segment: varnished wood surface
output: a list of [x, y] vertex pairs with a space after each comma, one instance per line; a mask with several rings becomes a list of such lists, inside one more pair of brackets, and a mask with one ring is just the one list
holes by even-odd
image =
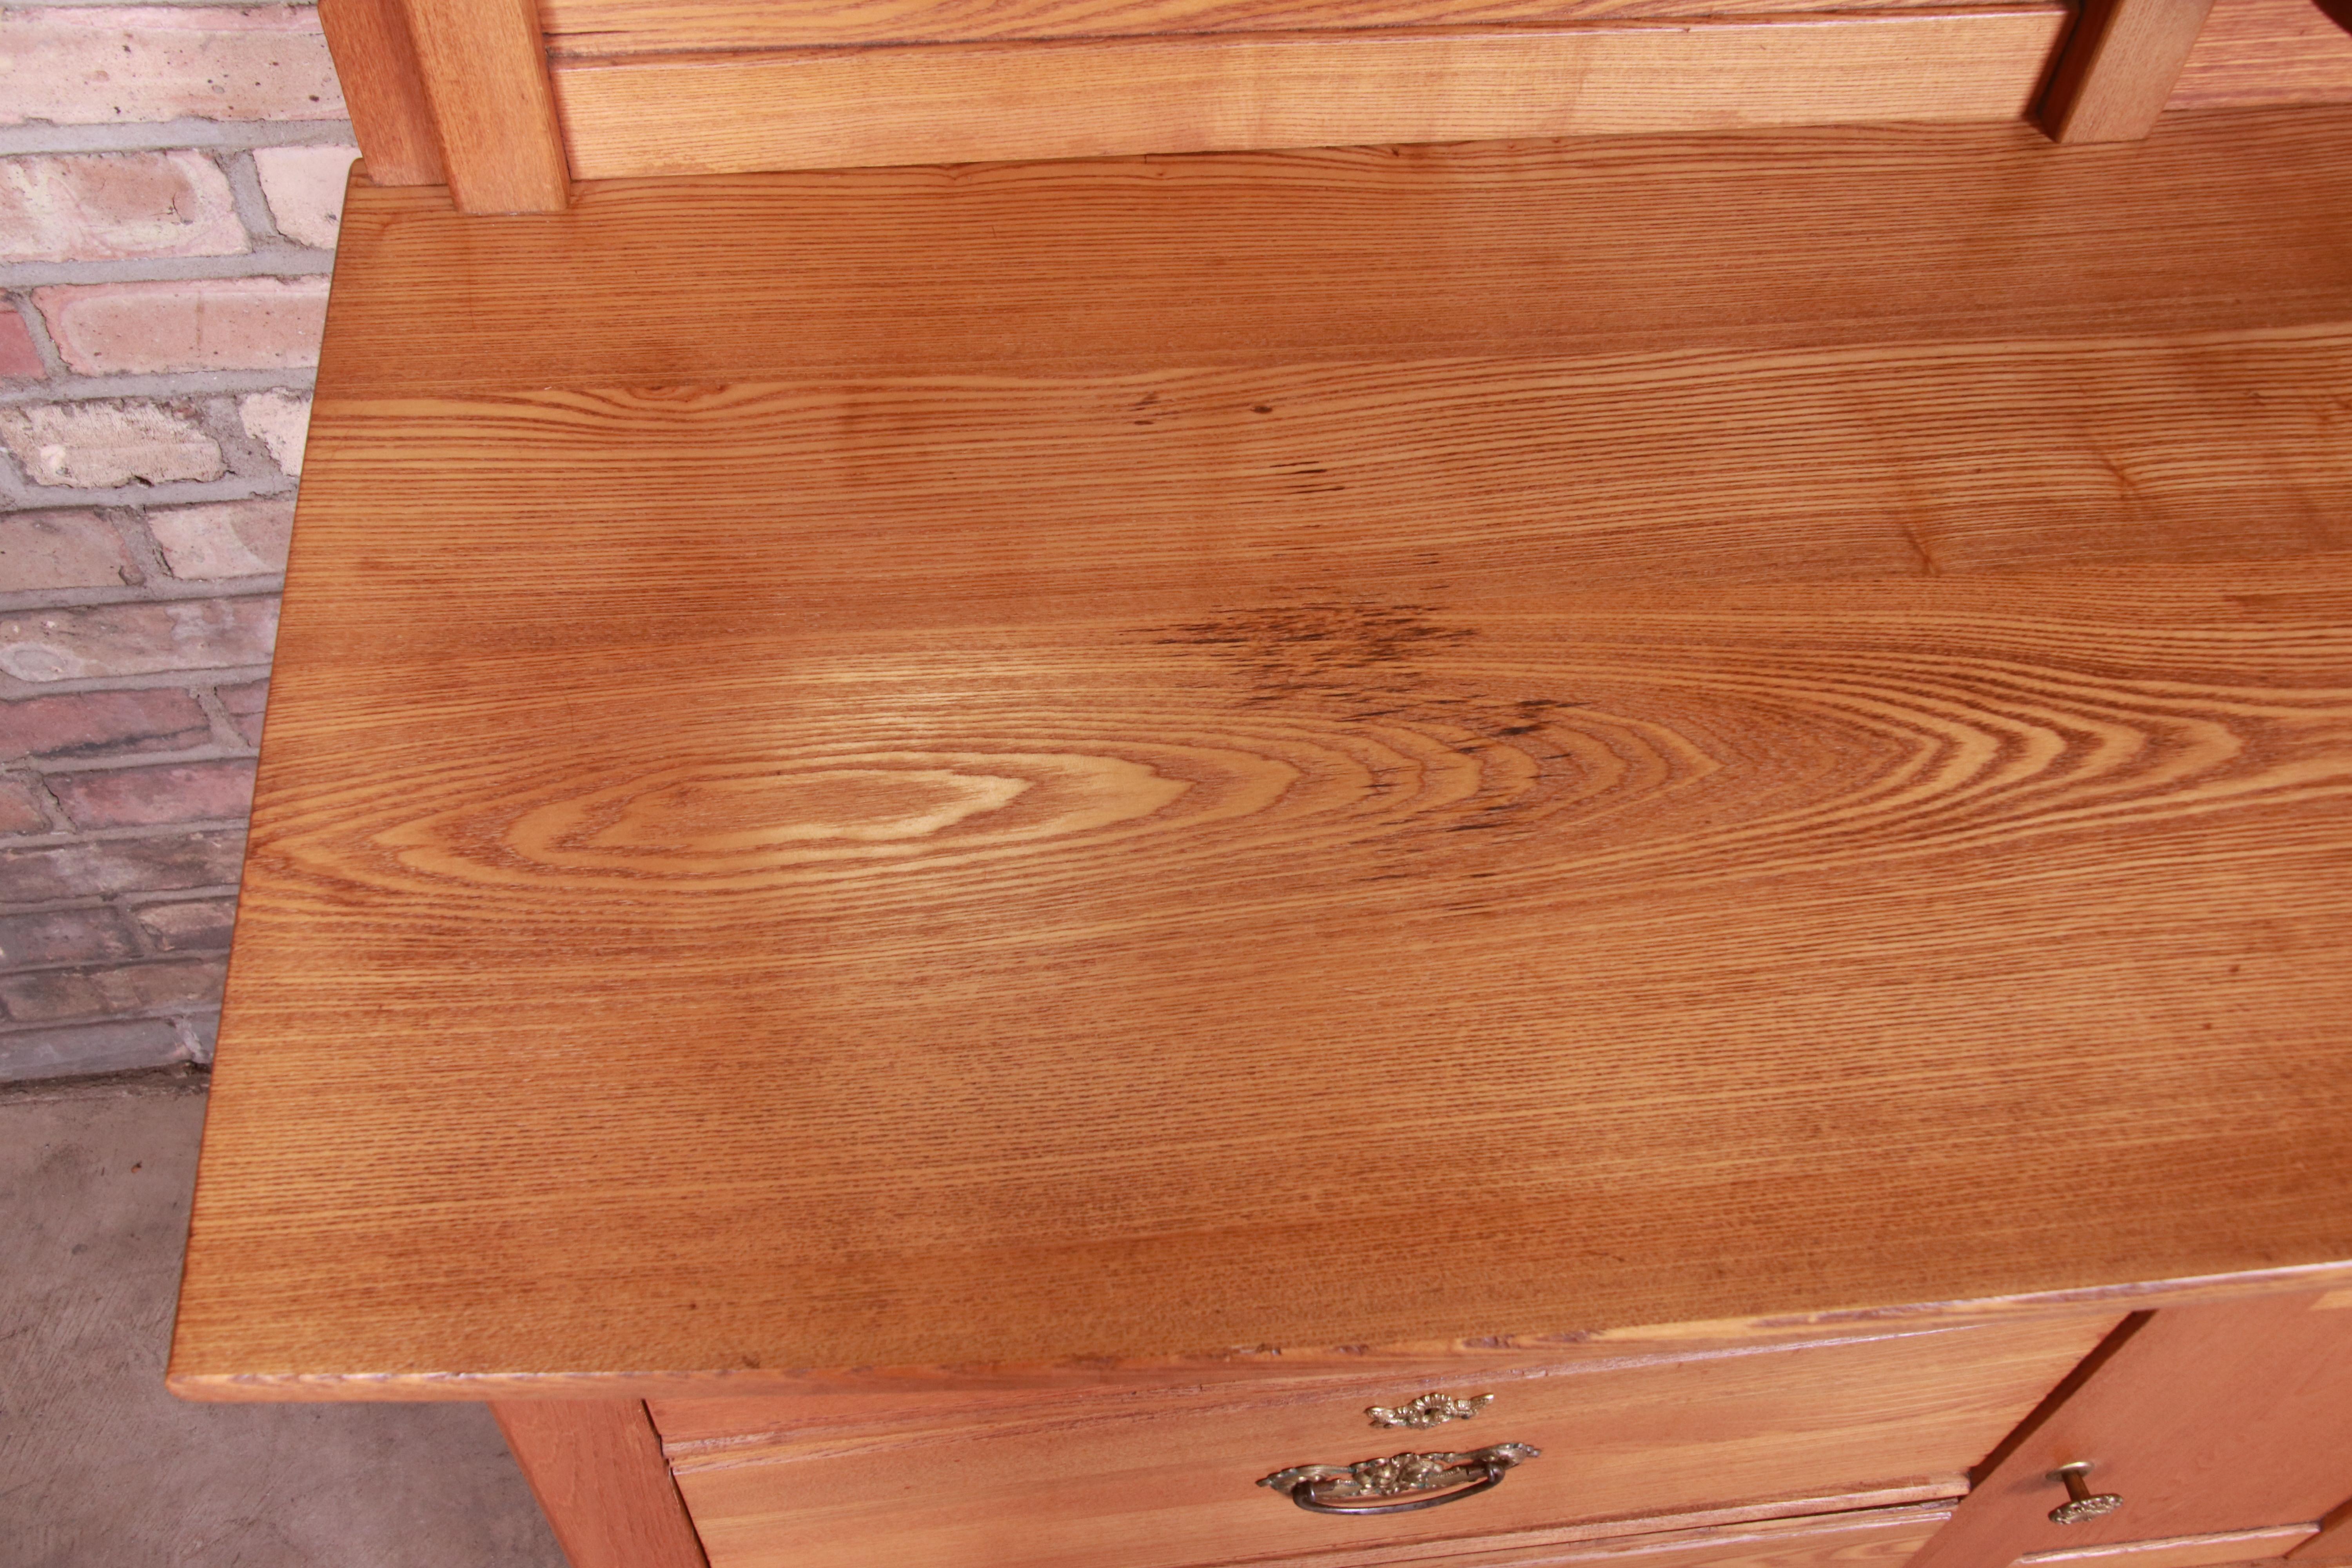
[[[1438, 1546], [1532, 1547], [1629, 1533], [1645, 1521], [1746, 1507], [1796, 1516], [1874, 1497], [1953, 1498], [1965, 1489], [1964, 1473], [2104, 1334], [2113, 1319], [2074, 1319], [1890, 1332], [1869, 1340], [1745, 1350], [1618, 1365], [1588, 1361], [1528, 1364], [1418, 1382], [1334, 1378], [1318, 1387], [1118, 1399], [973, 1399], [964, 1411], [942, 1398], [699, 1402], [653, 1412], [715, 1568], [844, 1568], [873, 1561], [1031, 1568], [1181, 1568], [1271, 1558], [1359, 1561], [1367, 1551], [1406, 1561]], [[1492, 1493], [1439, 1510], [1346, 1522], [1307, 1514], [1256, 1480], [1297, 1463], [1345, 1463], [1402, 1450], [1454, 1450], [1515, 1441], [1542, 1451]], [[1420, 1431], [1373, 1427], [1365, 1406], [1396, 1405], [1430, 1390], [1495, 1396], [1476, 1418]]]
[[[1053, 376], [1471, 358], [1859, 350], [1865, 364], [1884, 344], [2063, 342], [2092, 332], [2195, 333], [2341, 322], [2352, 290], [2352, 113], [2308, 110], [2172, 116], [2146, 143], [2059, 151], [2032, 127], [1826, 129], [1745, 135], [1603, 138], [1564, 151], [1540, 143], [591, 184], [571, 212], [486, 226], [466, 220], [432, 192], [362, 191], [350, 206], [320, 374], [335, 397], [772, 381], [779, 373], [852, 378], [1016, 374]], [[2266, 527], [2278, 512], [2236, 509], [2234, 527]], [[2230, 437], [2205, 419], [2168, 439]], [[464, 332], [419, 333], [425, 320], [465, 321]], [[2142, 468], [2137, 492], [2170, 470]], [[2028, 397], [2021, 431], [2040, 428]]]
[[[460, 1379], [1039, 1362], [1471, 1339], [2061, 1289], [2352, 1258], [2346, 795], [2352, 773], [2352, 455], [2341, 410], [2352, 332], [2336, 114], [2219, 116], [2116, 153], [1993, 144], [2001, 177], [1905, 132], [1552, 148], [732, 181], [677, 192], [662, 238], [618, 234], [656, 192], [593, 193], [572, 215], [457, 229], [401, 192], [355, 192], [325, 362], [175, 1356], [176, 1386], [215, 1395], [429, 1394]], [[1645, 347], [1628, 262], [1681, 248], [1679, 320]], [[370, 352], [431, 299], [467, 302], [467, 351]], [[2106, 258], [2063, 297], [2003, 290], [2055, 256]], [[1372, 284], [1444, 278], [1457, 302], [1421, 316]], [[2107, 159], [2102, 196], [2056, 216], [2081, 158]], [[1636, 257], [1599, 248], [1642, 224], [1672, 226]], [[672, 287], [663, 258], [732, 291]]]
[[440, 184], [446, 180], [432, 109], [426, 99], [417, 55], [402, 0], [320, 0], [319, 13], [370, 177], [382, 185]]
[[2175, 89], [2169, 106], [2175, 110], [2258, 104], [2352, 101], [2352, 7], [2336, 0], [2216, 0]]
[[2019, 1568], [2254, 1568], [2258, 1564], [2275, 1564], [2314, 1536], [2312, 1525], [2302, 1524], [2232, 1531], [2206, 1536], [2147, 1541], [2035, 1552], [2020, 1560]]
[[2302, 1543], [2289, 1554], [2300, 1568], [2326, 1568], [2329, 1565], [2352, 1562], [2352, 1499], [2347, 1499], [2319, 1521], [2320, 1528], [2311, 1539]]
[[2061, 143], [2136, 141], [2147, 135], [2166, 106], [2205, 21], [2213, 0], [2086, 0], [2081, 18], [2072, 30], [2038, 114], [2042, 122]]
[[[567, 204], [569, 179], [533, 0], [397, 0], [405, 12], [426, 100], [430, 104], [451, 197], [460, 212], [467, 215], [559, 211]], [[362, 57], [353, 65], [373, 76], [391, 68], [390, 58]]]
[[492, 1404], [492, 1413], [573, 1568], [708, 1568], [699, 1539], [681, 1500], [644, 1405], [631, 1399], [541, 1400]]
[[[2154, 1563], [2221, 1563], [2282, 1554], [2305, 1539], [2352, 1483], [2352, 1310], [2314, 1305], [2326, 1298], [2288, 1297], [2224, 1305], [2159, 1310], [1982, 1478], [1948, 1527], [1920, 1557], [1916, 1568], [1961, 1568], [2032, 1557], [2293, 1526], [2294, 1538], [2235, 1552], [2194, 1542], [2150, 1551]], [[2091, 1487], [2124, 1497], [2124, 1505], [2104, 1517], [2071, 1525], [2052, 1524], [2045, 1514], [2066, 1496], [2049, 1473], [2078, 1459], [2092, 1462]]]
[[1639, 1324], [1545, 1334], [1501, 1334], [1375, 1345], [1218, 1347], [1189, 1353], [891, 1365], [709, 1368], [677, 1372], [633, 1371], [250, 1373], [179, 1383], [176, 1391], [192, 1398], [258, 1401], [416, 1400], [463, 1401], [621, 1397], [666, 1401], [669, 1410], [751, 1397], [827, 1400], [848, 1394], [871, 1409], [878, 1398], [1010, 1396], [1019, 1403], [1043, 1394], [1090, 1399], [1109, 1391], [1127, 1396], [1235, 1384], [1271, 1389], [1371, 1374], [1391, 1382], [1443, 1379], [1537, 1357], [1554, 1363], [1588, 1359], [1624, 1363], [1749, 1348], [1869, 1338], [1892, 1325], [1963, 1325], [2015, 1319], [2096, 1318], [2167, 1304], [2241, 1300], [2315, 1288], [2352, 1277], [2352, 1261], [2011, 1296], [1668, 1324]]
[[[1442, 1559], [1421, 1558], [1421, 1564], [1442, 1563], [1448, 1568], [1900, 1568], [1949, 1514], [1947, 1505], [1916, 1505], [1850, 1513], [1658, 1532], [1559, 1545], [1446, 1553]], [[1410, 1563], [1399, 1562], [1395, 1568], [1412, 1568]]]
[[1951, 8], [1951, 0], [541, 0], [541, 13], [551, 55], [599, 57], [667, 52], [738, 52], [796, 47], [1248, 31], [1318, 30], [1786, 15]]
[[2070, 11], [2055, 3], [1935, 11], [1889, 10], [1836, 16], [1594, 23], [1565, 26], [1188, 36], [1041, 43], [1010, 42], [557, 60], [552, 76], [572, 168], [584, 178], [1552, 136], [1893, 121], [1998, 121], [2022, 116], [2037, 95]]

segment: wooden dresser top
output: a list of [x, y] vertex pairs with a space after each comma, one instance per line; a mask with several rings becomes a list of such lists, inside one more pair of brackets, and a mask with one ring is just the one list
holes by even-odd
[[562, 216], [458, 219], [429, 192], [355, 189], [343, 230], [173, 1362], [174, 1387], [210, 1397], [415, 1396], [563, 1374], [728, 1374], [1434, 1342], [2082, 1288], [2352, 1258], [2352, 110], [2175, 115], [2149, 143], [2067, 152], [2026, 129], [1840, 131], [607, 184]]

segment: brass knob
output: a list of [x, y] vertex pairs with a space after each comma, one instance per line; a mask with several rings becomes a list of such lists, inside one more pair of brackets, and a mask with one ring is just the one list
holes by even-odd
[[2050, 1474], [2050, 1479], [2063, 1481], [2067, 1489], [2070, 1500], [2050, 1511], [2048, 1517], [2053, 1523], [2066, 1525], [2085, 1521], [2111, 1513], [2122, 1506], [2124, 1500], [2117, 1493], [2090, 1493], [2084, 1478], [2094, 1467], [2088, 1462], [2075, 1462], [2063, 1466]]

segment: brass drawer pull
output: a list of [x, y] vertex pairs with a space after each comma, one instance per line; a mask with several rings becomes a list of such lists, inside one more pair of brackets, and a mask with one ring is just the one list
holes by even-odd
[[[1471, 1452], [1406, 1453], [1339, 1466], [1312, 1465], [1291, 1468], [1262, 1479], [1257, 1484], [1286, 1493], [1297, 1507], [1311, 1512], [1356, 1515], [1392, 1514], [1442, 1506], [1496, 1487], [1515, 1465], [1540, 1457], [1538, 1449], [1521, 1444], [1500, 1444]], [[1443, 1493], [1402, 1501], [1373, 1502], [1354, 1500], [1391, 1498], [1424, 1492]]]
[[2075, 1462], [2064, 1466], [2051, 1473], [2050, 1479], [2063, 1481], [2069, 1492], [2069, 1500], [2053, 1509], [2048, 1516], [2053, 1523], [2066, 1525], [2085, 1521], [2112, 1512], [2122, 1506], [2124, 1500], [2116, 1493], [2090, 1493], [2084, 1478], [2094, 1467], [2088, 1462]]

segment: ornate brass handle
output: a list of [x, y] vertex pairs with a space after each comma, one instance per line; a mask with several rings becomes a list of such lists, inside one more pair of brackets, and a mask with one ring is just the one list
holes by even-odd
[[[1539, 1450], [1523, 1444], [1503, 1444], [1468, 1452], [1406, 1453], [1339, 1466], [1312, 1465], [1292, 1468], [1261, 1479], [1260, 1485], [1283, 1492], [1300, 1509], [1318, 1513], [1363, 1515], [1400, 1513], [1441, 1506], [1498, 1486], [1514, 1466], [1539, 1457]], [[1443, 1494], [1390, 1502], [1361, 1501], [1358, 1500], [1407, 1497], [1425, 1491]]]
[[2090, 1493], [2084, 1479], [2093, 1467], [2089, 1462], [2075, 1462], [2064, 1466], [2051, 1473], [2050, 1479], [2063, 1482], [2068, 1491], [2070, 1500], [2050, 1511], [2048, 1517], [2053, 1523], [2066, 1525], [2085, 1521], [2113, 1512], [2123, 1505], [2124, 1500], [2116, 1493]]

